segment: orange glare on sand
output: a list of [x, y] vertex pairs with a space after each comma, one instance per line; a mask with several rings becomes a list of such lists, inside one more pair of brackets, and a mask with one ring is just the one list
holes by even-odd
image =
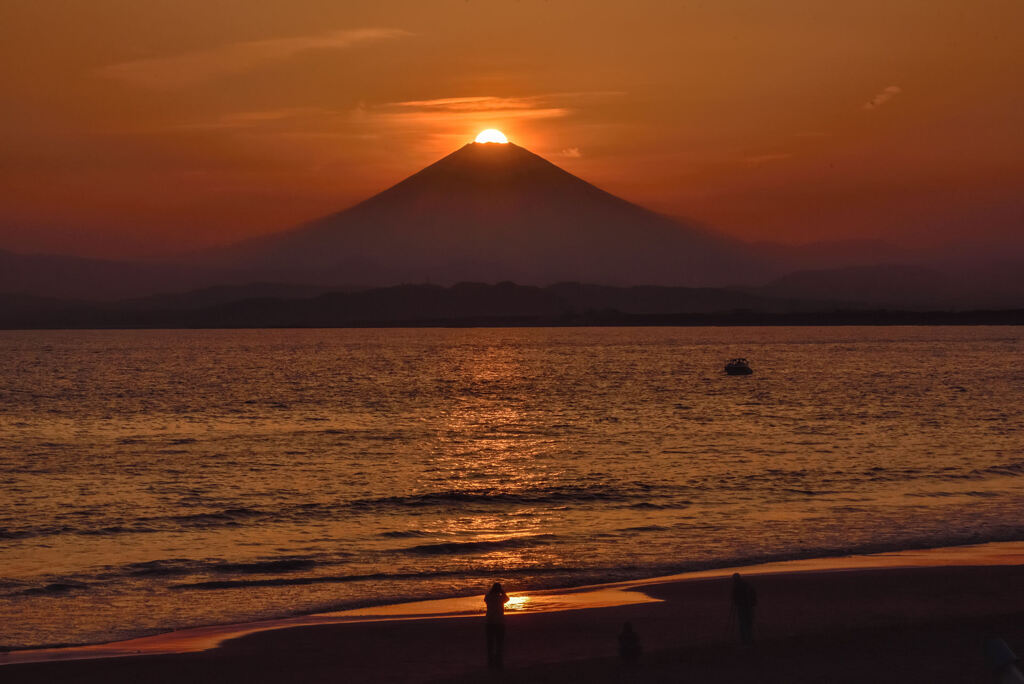
[[500, 131], [496, 129], [486, 129], [478, 134], [475, 140], [476, 143], [499, 143], [504, 144], [508, 142], [506, 136]]

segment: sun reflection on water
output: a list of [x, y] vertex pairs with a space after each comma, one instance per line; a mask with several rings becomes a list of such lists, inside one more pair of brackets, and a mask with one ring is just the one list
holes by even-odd
[[[453, 380], [453, 393], [437, 418], [428, 471], [431, 486], [443, 486], [465, 498], [460, 510], [455, 510], [435, 529], [440, 539], [480, 545], [490, 550], [476, 560], [483, 567], [505, 567], [527, 563], [528, 550], [544, 544], [528, 540], [536, 535], [544, 521], [527, 502], [518, 500], [521, 494], [543, 486], [550, 474], [533, 466], [533, 460], [549, 446], [550, 437], [537, 433], [534, 418], [521, 410], [528, 398], [513, 390], [530, 371], [518, 351], [483, 344], [457, 363], [446, 367], [445, 375]], [[499, 506], [501, 510], [474, 514], [477, 501]]]
[[531, 596], [521, 595], [510, 595], [508, 603], [505, 604], [506, 611], [521, 611], [528, 610], [531, 600]]

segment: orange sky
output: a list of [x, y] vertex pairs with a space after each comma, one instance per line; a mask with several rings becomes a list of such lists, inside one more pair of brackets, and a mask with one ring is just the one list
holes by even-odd
[[470, 140], [483, 128], [500, 128], [514, 141], [609, 191], [659, 211], [696, 220], [747, 239], [793, 241], [863, 237], [930, 244], [963, 238], [1022, 241], [1024, 214], [1024, 50], [1019, 47], [1024, 5], [1020, 0], [576, 0], [0, 0], [0, 248], [105, 255], [178, 251], [275, 231], [350, 205], [396, 182]]

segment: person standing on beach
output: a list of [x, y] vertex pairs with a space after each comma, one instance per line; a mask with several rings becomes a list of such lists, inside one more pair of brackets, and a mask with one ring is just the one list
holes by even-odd
[[509, 601], [509, 597], [504, 591], [501, 584], [496, 582], [485, 596], [486, 612], [486, 637], [488, 666], [497, 669], [502, 669], [503, 665], [504, 639], [505, 635], [504, 606]]
[[741, 644], [750, 646], [753, 642], [754, 609], [757, 603], [757, 597], [755, 589], [736, 572], [732, 577], [733, 581], [732, 592], [732, 603], [738, 622]]

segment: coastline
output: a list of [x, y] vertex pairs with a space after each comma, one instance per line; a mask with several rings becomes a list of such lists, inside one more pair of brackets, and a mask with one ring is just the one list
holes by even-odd
[[[552, 619], [571, 623], [598, 612], [606, 616], [640, 614], [654, 606], [663, 611], [680, 593], [687, 594], [707, 586], [705, 593], [721, 593], [721, 584], [734, 572], [775, 581], [816, 584], [829, 575], [863, 576], [898, 571], [924, 573], [934, 577], [962, 574], [964, 570], [989, 571], [1024, 578], [1024, 542], [994, 542], [985, 544], [822, 558], [801, 559], [699, 571], [612, 583], [533, 592], [511, 590], [510, 620]], [[465, 619], [480, 616], [481, 596], [421, 601], [247, 623], [199, 627], [113, 643], [63, 648], [23, 650], [0, 654], [4, 674], [60, 663], [72, 668], [87, 661], [106, 660], [146, 661], [200, 654], [215, 658], [255, 639], [262, 641], [291, 641], [296, 633], [330, 629], [369, 632], [405, 624], [402, 629], [424, 630], [441, 623], [476, 623]], [[1024, 612], [1024, 588], [1018, 602], [1010, 601], [1004, 605]]]
[[156, 322], [111, 322], [88, 320], [77, 322], [30, 319], [0, 320], [0, 331], [18, 332], [111, 331], [247, 330], [360, 329], [561, 328], [702, 327], [1015, 327], [1024, 326], [1024, 309], [994, 309], [954, 311], [919, 311], [899, 309], [840, 310], [811, 313], [751, 313], [744, 311], [709, 314], [698, 313], [652, 314], [598, 313], [574, 318], [516, 317], [487, 316], [464, 318], [377, 320], [358, 320], [335, 323], [320, 320], [279, 322], [262, 318], [241, 322], [227, 322], [221, 318], [204, 321], [174, 319]]

